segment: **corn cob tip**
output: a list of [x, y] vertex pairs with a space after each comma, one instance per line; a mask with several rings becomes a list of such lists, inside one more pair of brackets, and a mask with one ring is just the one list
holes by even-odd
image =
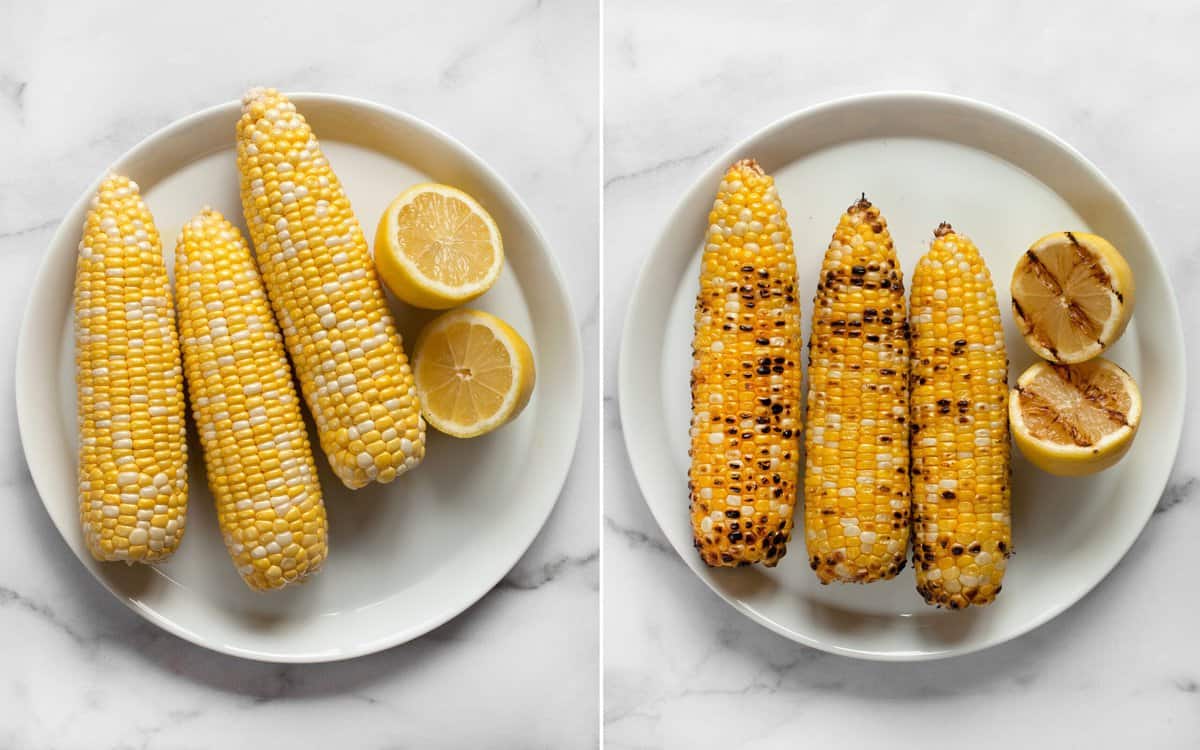
[[131, 179], [114, 171], [109, 171], [100, 184], [97, 190], [93, 193], [89, 203], [90, 208], [97, 208], [101, 202], [102, 194], [106, 191], [118, 190], [123, 188], [127, 189], [130, 194], [139, 195], [139, 186]]
[[867, 199], [864, 192], [860, 194], [860, 199], [858, 200], [847, 209], [847, 213], [858, 213], [866, 211], [872, 207], [872, 203]]
[[765, 175], [764, 171], [754, 158], [747, 158], [745, 159], [741, 159], [731, 165], [730, 170], [748, 170], [760, 175]]
[[939, 238], [956, 233], [951, 224], [947, 222], [943, 221], [939, 225], [934, 231], [934, 237]]
[[[207, 222], [215, 220], [219, 221], [224, 220], [223, 216], [206, 204], [201, 210], [185, 222], [182, 226], [179, 233], [177, 241], [177, 245], [182, 244], [188, 231], [201, 231]], [[182, 248], [177, 247], [176, 251], [177, 255], [182, 251]]]
[[255, 86], [246, 90], [242, 98], [242, 102], [243, 106], [247, 106], [272, 94], [277, 93], [275, 89], [261, 86]]
[[268, 87], [253, 87], [245, 92], [242, 99], [242, 105], [243, 121], [248, 117], [252, 121], [257, 121], [265, 119], [277, 120], [284, 116], [283, 113], [295, 113], [295, 107], [287, 97], [277, 89]]
[[112, 189], [127, 188], [131, 194], [138, 194], [140, 189], [138, 184], [130, 178], [115, 171], [110, 171], [105, 178], [96, 193], [97, 197], [104, 189]]

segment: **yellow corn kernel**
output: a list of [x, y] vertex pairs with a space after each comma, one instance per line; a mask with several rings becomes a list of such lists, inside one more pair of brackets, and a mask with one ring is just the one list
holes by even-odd
[[864, 197], [843, 213], [826, 253], [816, 291], [809, 354], [806, 431], [805, 522], [809, 563], [823, 584], [833, 581], [866, 583], [894, 577], [905, 565], [909, 532], [908, 360], [909, 354], [906, 307], [902, 275], [885, 218]]
[[425, 451], [425, 428], [409, 364], [383, 294], [362, 231], [345, 194], [307, 122], [286, 97], [272, 89], [255, 88], [246, 93], [236, 132], [243, 208], [263, 278], [305, 397], [318, 429], [320, 443], [336, 475], [351, 489], [374, 481], [386, 483], [420, 463]]
[[694, 542], [704, 561], [711, 566], [738, 566], [761, 562], [772, 567], [785, 555], [796, 498], [800, 421], [800, 309], [796, 296], [796, 269], [790, 229], [773, 181], [752, 159], [734, 163], [723, 179], [709, 217], [696, 307], [693, 346], [691, 439], [689, 485]]
[[123, 176], [110, 175], [99, 187], [86, 220], [79, 249], [75, 287], [76, 375], [78, 398], [80, 512], [86, 546], [95, 558], [103, 561], [156, 562], [173, 554], [185, 530], [187, 502], [186, 453], [183, 382], [174, 312], [159, 234], [135, 183]]
[[911, 435], [914, 566], [918, 590], [929, 604], [957, 609], [990, 603], [1000, 591], [1007, 558], [1011, 553], [1010, 484], [1010, 452], [1007, 413], [1007, 360], [1000, 314], [990, 273], [975, 245], [947, 224], [940, 225], [930, 251], [919, 262], [913, 275], [911, 295]]
[[225, 545], [244, 581], [254, 590], [277, 589], [317, 571], [327, 556], [327, 526], [320, 485], [282, 340], [249, 248], [238, 230], [218, 212], [207, 208], [184, 225], [176, 245], [175, 272], [183, 356], [194, 419], [202, 443], [208, 479]]

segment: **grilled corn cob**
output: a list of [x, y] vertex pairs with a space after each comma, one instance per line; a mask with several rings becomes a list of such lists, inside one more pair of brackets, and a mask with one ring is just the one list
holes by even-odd
[[886, 221], [864, 196], [842, 215], [824, 258], [814, 302], [813, 330], [809, 343], [809, 380], [807, 403], [805, 498], [806, 541], [810, 565], [823, 584], [833, 581], [866, 583], [894, 577], [905, 565], [909, 532], [908, 361], [909, 354], [906, 306], [901, 272]]
[[706, 563], [713, 566], [738, 566], [761, 562], [773, 567], [783, 556], [790, 536], [798, 470], [800, 363], [800, 310], [796, 297], [796, 269], [790, 229], [773, 181], [752, 159], [735, 163], [725, 175], [710, 214], [696, 307], [693, 345], [690, 498], [695, 545]]
[[184, 532], [187, 506], [186, 453], [183, 382], [174, 312], [159, 234], [135, 183], [125, 177], [111, 174], [99, 187], [86, 220], [79, 249], [75, 287], [76, 372], [80, 442], [78, 479], [81, 517], [86, 545], [95, 558], [103, 561], [156, 562], [173, 554]]
[[254, 590], [276, 589], [318, 570], [326, 556], [326, 519], [316, 469], [282, 340], [250, 251], [239, 231], [218, 212], [207, 208], [183, 226], [175, 249], [175, 276], [183, 354], [191, 406], [203, 448], [209, 486], [216, 502], [218, 519], [225, 545], [245, 582]]
[[920, 260], [913, 275], [910, 307], [912, 336], [911, 401], [914, 566], [918, 590], [928, 603], [955, 609], [990, 603], [999, 592], [1007, 558], [1011, 551], [1009, 438], [1007, 416], [1007, 361], [999, 308], [989, 271], [974, 244], [944, 223], [936, 231], [932, 249]]
[[280, 325], [305, 398], [317, 425], [322, 447], [336, 475], [350, 488], [359, 488], [372, 481], [387, 482], [419, 464], [425, 451], [425, 429], [408, 361], [388, 309], [360, 227], [347, 198], [307, 122], [288, 99], [275, 90], [256, 88], [245, 94], [237, 135], [242, 204], [266, 288]]

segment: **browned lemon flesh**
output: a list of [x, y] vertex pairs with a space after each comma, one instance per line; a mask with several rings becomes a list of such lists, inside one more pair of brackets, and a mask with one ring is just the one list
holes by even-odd
[[1061, 232], [1042, 238], [1029, 249], [1017, 264], [1011, 284], [1014, 319], [1031, 348], [1043, 358], [1059, 363], [1076, 363], [1100, 355], [1121, 335], [1131, 315], [1133, 303], [1133, 281], [1128, 265], [1112, 245], [1102, 238], [1084, 233]]
[[1080, 364], [1062, 366], [1040, 361], [1024, 373], [1010, 396], [1010, 415], [1017, 444], [1031, 462], [1049, 472], [1064, 475], [1079, 475], [1093, 473], [1113, 464], [1127, 451], [1140, 420], [1141, 408], [1140, 397], [1133, 379], [1122, 369], [1106, 359], [1100, 358]]

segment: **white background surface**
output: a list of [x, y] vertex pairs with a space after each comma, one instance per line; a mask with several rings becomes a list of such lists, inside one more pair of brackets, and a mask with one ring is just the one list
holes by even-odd
[[13, 413], [12, 356], [28, 286], [58, 220], [85, 187], [114, 159], [150, 132], [195, 110], [236, 98], [251, 84], [340, 93], [372, 99], [423, 118], [465, 143], [500, 173], [531, 208], [566, 274], [585, 347], [585, 394], [595, 394], [597, 365], [596, 212], [597, 179], [597, 7], [587, 0], [481, 3], [409, 3], [295, 2], [266, 8], [240, 0], [185, 6], [143, 3], [0, 2], [0, 320], [0, 506], [7, 510], [0, 559], [0, 748], [209, 748], [235, 738], [244, 746], [273, 747], [284, 743], [362, 748], [587, 747], [596, 745], [597, 679], [596, 403], [589, 398], [571, 476], [547, 527], [513, 572], [473, 609], [424, 638], [381, 654], [330, 665], [290, 666], [257, 664], [207, 652], [156, 629], [117, 602], [78, 564], [45, 515], [24, 465]]
[[[796, 645], [745, 619], [711, 593], [681, 562], [656, 528], [630, 472], [616, 411], [616, 354], [630, 287], [669, 213], [697, 175], [733, 143], [785, 114], [821, 101], [878, 89], [930, 89], [979, 98], [1032, 119], [1075, 145], [1113, 180], [1140, 214], [1176, 282], [1185, 324], [1200, 308], [1195, 299], [1200, 253], [1193, 217], [1198, 194], [1193, 177], [1200, 150], [1193, 133], [1200, 79], [1192, 40], [1200, 30], [1200, 9], [1184, 1], [1145, 3], [1150, 9], [1104, 10], [1095, 2], [989, 3], [990, 11], [960, 3], [755, 3], [737, 16], [726, 3], [608, 1], [605, 12], [605, 623], [605, 734], [608, 747], [910, 747], [941, 741], [975, 747], [1120, 747], [1191, 748], [1200, 744], [1200, 642], [1195, 635], [1200, 606], [1190, 590], [1192, 541], [1200, 527], [1200, 463], [1194, 457], [1197, 429], [1188, 425], [1170, 486], [1145, 532], [1120, 567], [1075, 608], [1024, 638], [979, 654], [928, 664], [887, 664], [853, 661]], [[1200, 365], [1196, 351], [1188, 351], [1190, 370]]]

